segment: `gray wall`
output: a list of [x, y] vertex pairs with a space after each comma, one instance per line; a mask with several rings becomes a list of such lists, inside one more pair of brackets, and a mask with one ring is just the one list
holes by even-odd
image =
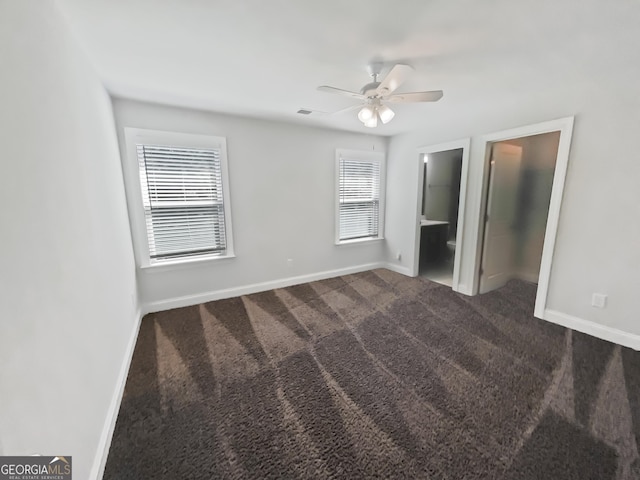
[[[336, 193], [335, 188], [335, 151], [339, 148], [372, 151], [386, 151], [386, 138], [213, 113], [117, 99], [113, 105], [122, 146], [124, 127], [132, 127], [227, 137], [227, 145], [235, 258], [170, 267], [148, 268], [139, 271], [139, 287], [143, 304], [153, 311], [181, 304], [193, 304], [212, 298], [237, 295], [244, 288], [269, 289], [274, 282], [325, 272], [329, 275], [348, 269], [377, 264], [385, 257], [384, 242], [377, 241], [336, 246], [334, 242]], [[132, 161], [123, 149], [123, 162]]]
[[[476, 206], [482, 196], [485, 155], [482, 136], [490, 133], [575, 115], [575, 122], [546, 307], [565, 316], [634, 334], [640, 334], [640, 323], [636, 312], [640, 311], [640, 275], [640, 221], [640, 190], [637, 186], [640, 168], [635, 139], [640, 128], [640, 89], [631, 79], [638, 77], [637, 64], [615, 56], [597, 82], [563, 83], [561, 78], [546, 87], [542, 96], [522, 95], [484, 107], [470, 105], [466, 111], [431, 122], [426, 119], [424, 126], [413, 132], [393, 137], [389, 144], [386, 231], [388, 260], [408, 273], [414, 263], [415, 233], [415, 211], [418, 204], [419, 148], [463, 138], [471, 137], [467, 198], [474, 208], [467, 210], [461, 250], [461, 290], [470, 290], [476, 273], [472, 260], [476, 253], [475, 227], [478, 222]], [[595, 291], [610, 295], [606, 310], [591, 307], [591, 296]], [[601, 95], [602, 91], [615, 92], [606, 98]], [[396, 251], [402, 253], [401, 260], [395, 260]]]
[[58, 454], [73, 455], [74, 479], [95, 478], [99, 471], [109, 424], [129, 343], [135, 332], [137, 314], [135, 273], [119, 155], [110, 99], [83, 54], [79, 51], [53, 2], [41, 0], [4, 1], [0, 1], [0, 144], [2, 148], [0, 183], [0, 218], [2, 246], [0, 250], [0, 442], [4, 455]]

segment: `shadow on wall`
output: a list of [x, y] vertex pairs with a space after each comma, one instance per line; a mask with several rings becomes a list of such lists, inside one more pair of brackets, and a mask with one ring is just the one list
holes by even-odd
[[560, 136], [560, 132], [553, 132], [544, 134], [531, 136], [500, 142], [521, 147], [523, 152], [515, 197], [515, 213], [512, 226], [514, 238], [511, 267], [513, 277], [537, 283], [539, 273], [554, 176]]

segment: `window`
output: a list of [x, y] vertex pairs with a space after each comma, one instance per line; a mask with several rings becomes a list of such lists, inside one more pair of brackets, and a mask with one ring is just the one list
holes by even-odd
[[376, 152], [365, 152], [338, 150], [336, 155], [337, 161], [338, 204], [337, 221], [337, 244], [352, 241], [382, 238], [383, 227], [382, 222], [382, 195], [384, 168], [384, 154]]
[[143, 222], [146, 235], [144, 254], [148, 265], [179, 262], [189, 260], [227, 256], [231, 255], [229, 208], [226, 173], [226, 143], [224, 138], [127, 129], [127, 146], [131, 149], [135, 148], [139, 178], [140, 194], [144, 218]]

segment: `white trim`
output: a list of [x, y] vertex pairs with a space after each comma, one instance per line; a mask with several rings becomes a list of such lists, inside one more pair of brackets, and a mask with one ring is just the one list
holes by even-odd
[[640, 335], [628, 333], [618, 329], [610, 327], [591, 321], [586, 320], [554, 310], [546, 309], [541, 317], [536, 312], [535, 316], [556, 324], [608, 341], [630, 348], [637, 351], [640, 350]]
[[334, 212], [334, 245], [342, 245], [350, 243], [357, 243], [352, 240], [340, 240], [339, 204], [340, 198], [340, 158], [347, 158], [350, 160], [366, 162], [378, 162], [380, 165], [380, 192], [379, 207], [378, 230], [378, 236], [364, 239], [361, 240], [380, 240], [384, 239], [384, 232], [386, 185], [386, 152], [343, 149], [336, 149], [335, 154], [335, 170], [334, 174], [335, 180], [335, 188], [334, 197], [335, 201]]
[[97, 480], [101, 480], [103, 476], [114, 431], [131, 363], [137, 340], [143, 314], [139, 308], [135, 315], [133, 327], [121, 366], [117, 381], [102, 431], [91, 471], [90, 478]]
[[320, 272], [258, 283], [242, 286], [173, 298], [149, 303], [143, 306], [143, 314], [195, 305], [212, 301], [260, 292], [274, 289], [287, 287], [309, 282], [381, 268], [386, 268], [389, 266], [384, 262], [372, 263]]
[[215, 256], [204, 256], [180, 259], [178, 259], [156, 263], [139, 267], [142, 270], [146, 272], [163, 272], [169, 270], [173, 271], [179, 269], [192, 267], [204, 263], [211, 263], [236, 258], [236, 255], [221, 255]]
[[468, 181], [471, 139], [469, 137], [461, 139], [430, 146], [421, 147], [417, 149], [419, 166], [417, 203], [415, 219], [414, 258], [412, 272], [412, 276], [417, 276], [419, 272], [419, 258], [421, 223], [421, 208], [423, 199], [424, 179], [424, 165], [423, 156], [427, 154], [462, 149], [462, 165], [460, 183], [460, 193], [458, 207], [458, 218], [456, 234], [456, 244], [452, 285], [453, 291], [461, 291], [460, 278], [460, 271], [461, 267], [464, 236], [463, 233], [466, 208], [467, 187]]
[[394, 272], [410, 277], [416, 277], [417, 275], [418, 274], [413, 274], [412, 270], [410, 268], [400, 265], [389, 262], [383, 265], [383, 268], [385, 268]]
[[458, 288], [456, 292], [469, 296], [473, 296], [474, 295], [473, 291], [470, 287], [465, 284], [460, 283], [459, 285], [458, 283]]
[[574, 120], [573, 116], [562, 120], [555, 122], [560, 125], [560, 137], [557, 156], [548, 215], [544, 239], [537, 293], [534, 312], [539, 313], [543, 312], [546, 308], [552, 266], [553, 256], [560, 217], [562, 200], [568, 165]]
[[361, 238], [346, 240], [340, 242], [335, 245], [338, 246], [342, 246], [355, 245], [364, 244], [372, 242], [376, 242], [383, 241], [385, 237], [372, 237], [370, 238]]
[[472, 238], [476, 241], [475, 257], [469, 263], [473, 265], [472, 274], [472, 294], [477, 294], [479, 289], [479, 273], [483, 241], [482, 237], [484, 225], [483, 220], [486, 208], [486, 196], [488, 185], [488, 177], [490, 154], [490, 143], [547, 133], [559, 131], [560, 137], [554, 175], [549, 211], [547, 220], [535, 307], [535, 315], [542, 319], [546, 307], [553, 256], [559, 221], [563, 193], [568, 165], [574, 120], [573, 116], [488, 134], [480, 137], [478, 144], [484, 153], [484, 167], [482, 172], [481, 187], [479, 191], [480, 198], [476, 198], [475, 208], [477, 213], [474, 220], [475, 225], [471, 226], [467, 241]]
[[[151, 263], [150, 258], [145, 215], [139, 173], [139, 162], [137, 154], [136, 145], [146, 143], [178, 146], [188, 148], [217, 148], [220, 152], [220, 159], [225, 220], [226, 248], [225, 254], [217, 256], [217, 259], [234, 257], [234, 248], [232, 224], [232, 218], [227, 150], [225, 137], [125, 127], [124, 132], [124, 141], [122, 158], [124, 179], [136, 264], [140, 268], [145, 268], [159, 266], [170, 268], [179, 264], [192, 262], [195, 258], [188, 258], [184, 260], [176, 259]], [[210, 256], [201, 260], [212, 260]]]

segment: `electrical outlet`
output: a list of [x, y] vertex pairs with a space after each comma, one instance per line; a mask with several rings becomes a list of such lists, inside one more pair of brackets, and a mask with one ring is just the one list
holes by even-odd
[[292, 267], [293, 265], [294, 260], [290, 258], [288, 259], [287, 260], [287, 265], [288, 267]]
[[604, 294], [594, 293], [592, 297], [592, 306], [598, 308], [604, 308], [606, 307], [607, 299], [607, 295]]
[[399, 260], [397, 261], [401, 260], [402, 256], [401, 257], [401, 252], [399, 251], [397, 251], [396, 256], [396, 260]]

